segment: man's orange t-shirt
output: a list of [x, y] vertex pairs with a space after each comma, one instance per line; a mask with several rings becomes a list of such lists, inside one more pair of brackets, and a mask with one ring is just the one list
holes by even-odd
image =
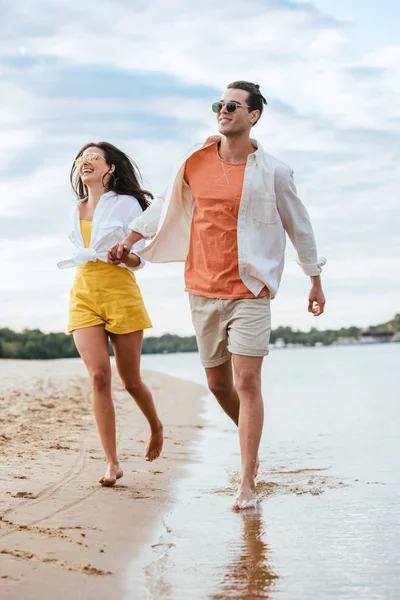
[[[218, 145], [214, 144], [194, 153], [186, 162], [184, 177], [191, 189], [195, 203], [191, 227], [190, 244], [185, 266], [185, 278], [186, 290], [191, 294], [214, 298], [226, 299], [255, 298], [254, 294], [245, 285], [239, 276], [237, 234], [238, 216], [246, 163], [234, 164], [223, 162], [218, 153]], [[268, 292], [265, 287], [258, 297], [265, 296]]]

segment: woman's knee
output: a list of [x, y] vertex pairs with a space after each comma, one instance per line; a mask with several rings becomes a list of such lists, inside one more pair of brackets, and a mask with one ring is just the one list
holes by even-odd
[[128, 393], [133, 397], [137, 397], [141, 393], [142, 387], [142, 382], [139, 378], [139, 380], [132, 380], [124, 382], [125, 388]]
[[91, 376], [91, 380], [93, 389], [98, 392], [103, 392], [109, 390], [111, 385], [111, 376], [110, 372], [106, 369], [99, 368], [92, 371]]

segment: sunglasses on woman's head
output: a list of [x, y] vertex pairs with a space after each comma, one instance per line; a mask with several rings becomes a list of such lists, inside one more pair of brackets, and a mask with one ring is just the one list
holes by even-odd
[[251, 108], [251, 107], [247, 105], [243, 105], [234, 101], [231, 101], [226, 103], [220, 102], [214, 102], [212, 105], [212, 109], [214, 113], [218, 113], [221, 112], [222, 108], [225, 106], [228, 113], [232, 113], [236, 111], [237, 108], [242, 107]]
[[79, 168], [84, 162], [87, 162], [92, 163], [99, 159], [99, 158], [105, 160], [105, 158], [101, 155], [97, 153], [90, 153], [88, 154], [84, 154], [78, 157], [75, 161], [75, 166]]

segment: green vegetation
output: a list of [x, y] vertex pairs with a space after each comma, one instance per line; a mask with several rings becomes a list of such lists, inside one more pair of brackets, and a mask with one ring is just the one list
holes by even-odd
[[[72, 336], [61, 333], [51, 333], [47, 334], [37, 329], [18, 332], [3, 327], [0, 331], [0, 358], [29, 359], [48, 359], [77, 357], [78, 354], [74, 345]], [[312, 347], [315, 343], [320, 342], [325, 345], [330, 345], [340, 338], [347, 337], [358, 338], [362, 329], [355, 327], [343, 328], [336, 330], [330, 330], [320, 331], [314, 328], [307, 332], [297, 331], [289, 327], [279, 327], [271, 332], [271, 343], [275, 342], [278, 338], [282, 338], [286, 344], [302, 344]], [[143, 354], [150, 354], [184, 352], [197, 352], [197, 346], [195, 336], [182, 337], [170, 334], [166, 334], [160, 337], [145, 337], [143, 347]], [[372, 333], [380, 331], [387, 331], [400, 332], [400, 312], [392, 320], [382, 324], [370, 327], [368, 331]]]
[[145, 337], [143, 345], [143, 354], [175, 353], [176, 352], [197, 352], [197, 345], [195, 336], [182, 337], [177, 335], [166, 334], [159, 337]]
[[352, 337], [357, 338], [362, 330], [356, 327], [342, 328], [338, 330], [324, 330], [324, 331], [313, 328], [308, 332], [297, 331], [293, 330], [289, 327], [279, 327], [272, 331], [270, 341], [271, 343], [275, 343], [278, 338], [284, 339], [285, 344], [302, 344], [306, 346], [312, 346], [319, 342], [325, 345], [330, 345], [340, 338], [347, 337]]
[[393, 319], [385, 323], [378, 325], [369, 327], [368, 331], [372, 333], [377, 332], [389, 330], [390, 331], [396, 332], [400, 332], [400, 313], [397, 313]]
[[[62, 333], [52, 333], [46, 334], [37, 329], [33, 330], [26, 329], [19, 333], [6, 328], [0, 329], [0, 358], [27, 359], [42, 359], [71, 358], [79, 356], [74, 344], [72, 336]], [[193, 352], [197, 351], [197, 347], [195, 336], [186, 337], [182, 337], [175, 335], [167, 334], [160, 337], [146, 337], [143, 346], [143, 354], [149, 354], [183, 352]], [[110, 354], [112, 354], [112, 349], [110, 345]]]
[[52, 333], [46, 334], [38, 329], [30, 330], [26, 329], [19, 333], [6, 328], [0, 329], [0, 358], [39, 359], [66, 358], [75, 357], [79, 356], [74, 345], [72, 336], [61, 333]]

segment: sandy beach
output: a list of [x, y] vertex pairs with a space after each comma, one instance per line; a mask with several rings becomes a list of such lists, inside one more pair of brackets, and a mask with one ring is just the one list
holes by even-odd
[[263, 369], [263, 391], [266, 407], [266, 420], [260, 451], [261, 466], [256, 485], [257, 508], [249, 511], [231, 511], [231, 504], [238, 481], [240, 458], [237, 430], [205, 388], [205, 376], [197, 354], [143, 355], [142, 362], [146, 382], [150, 385], [165, 425], [166, 442], [162, 458], [151, 465], [143, 460], [148, 433], [146, 421], [114, 377], [120, 455], [126, 475], [114, 489], [101, 488], [96, 481], [104, 472], [104, 462], [91, 411], [90, 392], [85, 370], [79, 359], [44, 362], [0, 361], [1, 447], [0, 600], [87, 600], [109, 598], [122, 600], [286, 600], [316, 598], [320, 600], [394, 600], [400, 597], [399, 558], [399, 414], [397, 374], [400, 347], [389, 344], [366, 347], [301, 349], [272, 352]]
[[2, 600], [68, 599], [123, 598], [128, 565], [150, 538], [153, 527], [159, 527], [171, 500], [170, 491], [174, 479], [186, 476], [183, 468], [191, 452], [190, 442], [194, 440], [202, 427], [200, 398], [205, 393], [202, 386], [154, 372], [144, 372], [144, 379], [151, 389], [165, 427], [165, 443], [163, 453], [159, 460], [148, 464], [143, 458], [148, 436], [147, 423], [122, 386], [117, 375], [113, 376], [113, 393], [116, 405], [118, 445], [125, 477], [113, 488], [102, 488], [96, 481], [104, 474], [105, 464], [91, 410], [90, 388], [84, 366], [78, 361], [4, 361], [0, 363], [1, 426], [0, 431], [1, 473], [0, 506], [0, 583]]

